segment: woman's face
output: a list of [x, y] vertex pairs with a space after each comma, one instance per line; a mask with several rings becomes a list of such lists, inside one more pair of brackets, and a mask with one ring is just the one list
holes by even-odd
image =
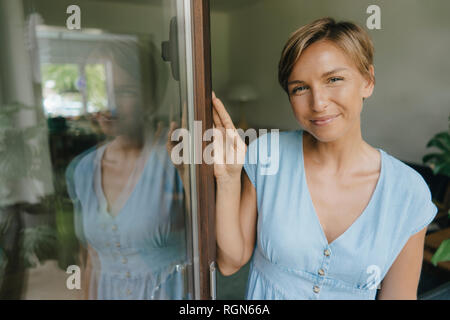
[[130, 75], [127, 71], [120, 67], [117, 63], [113, 63], [113, 76], [115, 108], [116, 109], [102, 113], [101, 117], [103, 125], [102, 128], [107, 134], [112, 136], [123, 135], [133, 138], [141, 133], [143, 121], [142, 102], [139, 82]]
[[329, 41], [319, 41], [311, 45], [303, 52], [294, 66], [288, 80], [289, 99], [297, 121], [301, 124], [302, 128], [314, 136], [317, 140], [326, 142], [335, 140], [352, 130], [360, 130], [360, 116], [363, 100], [371, 95], [373, 90], [373, 83], [362, 76], [356, 66], [339, 47]]
[[115, 65], [113, 68], [114, 72], [114, 92], [117, 116], [119, 121], [119, 129], [121, 134], [130, 135], [132, 136], [142, 128], [142, 119], [143, 115], [142, 104], [143, 103], [141, 94], [140, 85], [138, 81], [119, 65]]

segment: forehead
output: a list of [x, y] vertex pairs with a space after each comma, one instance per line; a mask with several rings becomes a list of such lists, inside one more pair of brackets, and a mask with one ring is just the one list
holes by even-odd
[[124, 69], [116, 63], [113, 62], [113, 79], [114, 87], [132, 86], [136, 86], [136, 88], [139, 84], [139, 82], [134, 78], [132, 76], [128, 71]]
[[310, 77], [319, 76], [326, 72], [339, 68], [346, 68], [352, 71], [357, 71], [356, 65], [355, 65], [344, 51], [331, 41], [319, 41], [314, 43], [304, 50], [295, 64], [291, 73], [288, 79], [302, 79]]

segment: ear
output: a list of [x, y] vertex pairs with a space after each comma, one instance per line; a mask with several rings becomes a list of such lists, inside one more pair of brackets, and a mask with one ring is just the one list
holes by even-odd
[[371, 64], [369, 68], [370, 75], [370, 79], [366, 77], [364, 77], [364, 84], [362, 90], [362, 94], [363, 98], [367, 98], [371, 96], [372, 95], [375, 83], [374, 68], [373, 64], [372, 66]]

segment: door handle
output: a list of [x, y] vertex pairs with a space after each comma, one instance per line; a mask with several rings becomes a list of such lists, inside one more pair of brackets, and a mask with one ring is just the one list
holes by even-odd
[[173, 78], [178, 81], [180, 80], [179, 63], [178, 37], [177, 22], [176, 17], [172, 17], [170, 21], [169, 36], [169, 40], [161, 42], [161, 56], [164, 61], [170, 62], [171, 69]]
[[210, 270], [210, 286], [211, 298], [212, 300], [216, 300], [216, 268], [215, 261], [212, 261], [209, 268]]

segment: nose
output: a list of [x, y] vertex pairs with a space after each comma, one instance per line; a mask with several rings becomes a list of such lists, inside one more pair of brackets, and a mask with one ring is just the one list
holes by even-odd
[[311, 100], [312, 98], [311, 105], [312, 109], [316, 112], [320, 112], [324, 111], [327, 107], [329, 102], [328, 101], [328, 97], [325, 89], [320, 88], [311, 88]]

